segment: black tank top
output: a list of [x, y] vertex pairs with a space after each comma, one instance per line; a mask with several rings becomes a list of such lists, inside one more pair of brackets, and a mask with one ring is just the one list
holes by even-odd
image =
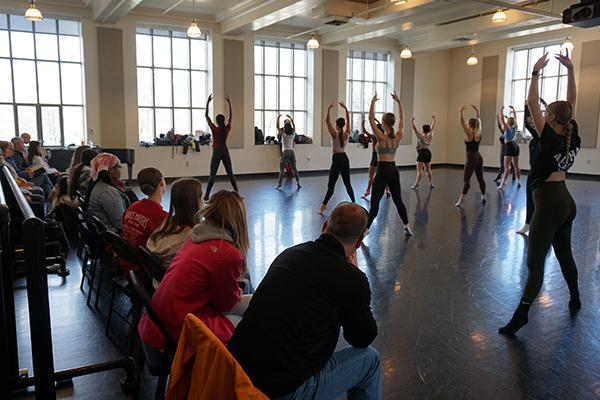
[[465, 141], [466, 149], [467, 152], [475, 152], [479, 151], [479, 149], [480, 141], [476, 141], [474, 140], [469, 142]]

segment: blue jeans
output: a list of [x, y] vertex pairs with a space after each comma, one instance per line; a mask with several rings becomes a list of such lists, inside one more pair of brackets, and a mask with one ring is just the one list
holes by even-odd
[[347, 391], [347, 400], [381, 400], [381, 383], [380, 356], [377, 350], [370, 346], [366, 348], [357, 348], [349, 347], [334, 353], [325, 366], [316, 374], [308, 379], [295, 391], [278, 400], [294, 400], [299, 399], [306, 400], [311, 399], [315, 400], [319, 399], [330, 400]]

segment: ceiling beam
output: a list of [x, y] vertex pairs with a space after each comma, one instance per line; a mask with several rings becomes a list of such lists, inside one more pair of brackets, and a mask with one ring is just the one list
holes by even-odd
[[305, 13], [322, 4], [325, 0], [269, 0], [265, 1], [251, 1], [245, 2], [238, 8], [236, 13], [231, 15], [226, 16], [222, 15], [217, 17], [220, 22], [222, 34], [237, 35], [250, 31], [255, 31], [264, 28], [292, 17], [296, 15]]
[[107, 23], [115, 23], [124, 17], [138, 5], [143, 1], [141, 0], [84, 0], [84, 4], [92, 11], [92, 17], [95, 22]]
[[[379, 24], [367, 24], [353, 25], [332, 31], [321, 35], [320, 42], [324, 44], [333, 45], [356, 42], [364, 40], [376, 38], [400, 32], [407, 32], [416, 28], [439, 23], [441, 19], [445, 20], [456, 16], [463, 15], [467, 12], [472, 12], [474, 7], [472, 3], [462, 1], [456, 2], [454, 6], [450, 6], [445, 2], [423, 0], [419, 1], [411, 1], [405, 5], [411, 4], [411, 7], [407, 7], [395, 15], [395, 18]], [[483, 9], [485, 6], [478, 6]]]

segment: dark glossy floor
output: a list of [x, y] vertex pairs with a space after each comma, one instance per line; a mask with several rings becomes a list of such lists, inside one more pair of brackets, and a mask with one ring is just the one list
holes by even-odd
[[[578, 266], [583, 307], [577, 318], [571, 319], [567, 309], [568, 295], [559, 267], [551, 253], [548, 259], [543, 290], [532, 310], [529, 323], [514, 340], [498, 335], [496, 330], [507, 321], [518, 301], [526, 274], [525, 257], [526, 239], [514, 233], [525, 219], [525, 190], [510, 186], [503, 195], [494, 190], [492, 173], [485, 173], [489, 185], [488, 204], [480, 206], [476, 184], [461, 210], [453, 206], [461, 186], [462, 170], [445, 168], [434, 170], [435, 189], [409, 190], [415, 175], [413, 171], [401, 171], [403, 194], [416, 235], [405, 240], [399, 218], [388, 200], [384, 200], [378, 218], [359, 253], [360, 267], [368, 276], [373, 294], [373, 309], [379, 325], [379, 336], [374, 344], [383, 356], [383, 393], [385, 399], [600, 399], [600, 244], [600, 182], [573, 178], [568, 185], [577, 203], [578, 213], [573, 232], [573, 249]], [[252, 248], [248, 259], [254, 283], [259, 283], [273, 258], [286, 247], [317, 237], [324, 219], [316, 213], [325, 191], [326, 175], [304, 177], [300, 192], [291, 183], [282, 192], [274, 191], [275, 179], [240, 180], [240, 188], [246, 199]], [[55, 276], [50, 279], [55, 361], [57, 369], [118, 357], [117, 346], [126, 331], [116, 323], [112, 342], [104, 334], [106, 299], [101, 305], [101, 311], [95, 311], [85, 306], [85, 297], [79, 290], [78, 263], [73, 258], [71, 275], [65, 283]], [[82, 399], [125, 398], [117, 384], [123, 372], [115, 371], [75, 379], [74, 389], [60, 391], [61, 397]], [[22, 365], [30, 366], [25, 291], [19, 289], [18, 296]], [[362, 193], [366, 183], [366, 173], [352, 175], [356, 194]], [[154, 380], [146, 375], [140, 398], [152, 398]], [[347, 199], [340, 181], [331, 204]], [[216, 188], [227, 187], [224, 182], [218, 182]]]

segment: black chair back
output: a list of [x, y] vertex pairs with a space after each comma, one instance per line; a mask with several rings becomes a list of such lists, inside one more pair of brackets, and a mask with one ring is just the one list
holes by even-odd
[[106, 240], [112, 247], [118, 257], [124, 260], [141, 268], [143, 265], [143, 261], [137, 251], [125, 240], [121, 236], [114, 232], [110, 230], [106, 230], [103, 235]]
[[151, 296], [140, 281], [139, 276], [133, 271], [129, 271], [129, 275], [128, 277], [134, 289], [134, 294], [139, 302], [144, 306], [148, 315], [152, 321], [159, 329], [165, 338], [167, 343], [167, 348], [176, 348], [176, 341], [171, 336], [166, 328], [150, 304]]
[[[91, 216], [91, 219], [93, 223], [96, 227], [97, 231], [102, 235], [109, 230], [106, 224], [96, 216]], [[86, 220], [87, 221], [89, 218], [86, 219]]]
[[161, 281], [166, 271], [159, 258], [152, 253], [144, 246], [139, 246], [138, 250], [149, 273], [153, 279], [159, 282]]

